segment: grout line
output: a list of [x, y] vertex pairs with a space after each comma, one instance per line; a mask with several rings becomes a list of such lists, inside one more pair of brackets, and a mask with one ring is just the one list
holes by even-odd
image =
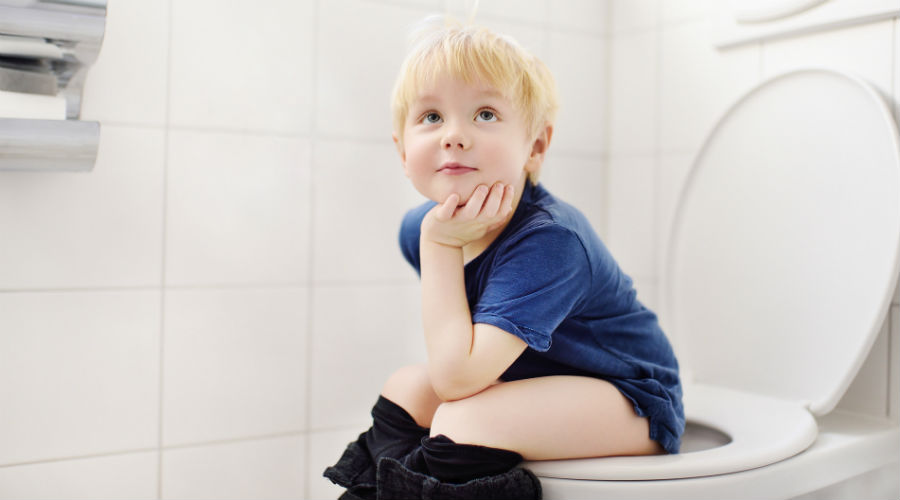
[[184, 132], [207, 133], [230, 134], [242, 137], [255, 137], [278, 138], [291, 139], [306, 138], [311, 134], [304, 132], [296, 132], [272, 129], [250, 128], [246, 128], [237, 126], [219, 125], [175, 125], [169, 124], [168, 128], [173, 131]]
[[[23, 466], [47, 464], [75, 460], [93, 459], [126, 455], [141, 453], [160, 452], [164, 450], [178, 450], [258, 441], [290, 437], [302, 437], [307, 435], [308, 431], [285, 431], [279, 432], [203, 441], [192, 442], [159, 447], [154, 446], [150, 447], [128, 449], [79, 455], [64, 456], [0, 464], [0, 469]], [[340, 430], [350, 427], [325, 428], [324, 430]]]
[[655, 61], [654, 116], [654, 135], [653, 158], [654, 170], [651, 207], [652, 213], [652, 234], [651, 238], [652, 254], [651, 259], [652, 265], [651, 274], [654, 278], [654, 282], [658, 282], [663, 267], [659, 261], [663, 257], [660, 245], [662, 239], [659, 234], [662, 228], [660, 217], [660, 200], [661, 188], [663, 146], [662, 141], [662, 93], [664, 86], [662, 70], [664, 66], [663, 56], [664, 52], [663, 39], [662, 5], [657, 3], [655, 42], [656, 56]]
[[[303, 425], [306, 437], [303, 442], [304, 468], [302, 472], [304, 498], [309, 498], [311, 489], [310, 466], [312, 457], [310, 425], [312, 414], [312, 401], [313, 375], [312, 364], [314, 344], [313, 340], [315, 284], [313, 278], [314, 262], [315, 206], [315, 176], [316, 170], [315, 159], [319, 137], [316, 111], [318, 107], [314, 105], [309, 120], [309, 147], [307, 153], [310, 182], [307, 183], [308, 216], [307, 237], [307, 270], [306, 282], [307, 290], [306, 305], [305, 352], [304, 361], [305, 375], [304, 420]], [[311, 83], [311, 102], [316, 103], [319, 91], [317, 74], [319, 68], [318, 47], [320, 1], [312, 1], [312, 23], [310, 48], [311, 52], [312, 69], [310, 73]]]
[[104, 287], [41, 288], [27, 289], [12, 289], [0, 290], [0, 295], [9, 294], [83, 293], [135, 292], [164, 291], [168, 292], [177, 291], [224, 291], [247, 290], [300, 289], [316, 287], [371, 287], [417, 285], [415, 278], [411, 274], [410, 278], [378, 279], [311, 279], [294, 283], [247, 283], [225, 284], [195, 285], [138, 286]]
[[215, 439], [204, 441], [190, 442], [165, 446], [163, 450], [179, 450], [233, 444], [293, 437], [303, 437], [309, 434], [305, 431], [286, 431], [282, 432], [277, 432], [231, 438]]
[[[613, 60], [615, 39], [612, 35], [612, 29], [613, 3], [609, 1], [606, 5], [604, 32], [608, 35], [604, 47], [605, 53], [605, 61], [604, 80], [605, 84], [604, 107], [604, 126], [605, 134], [601, 159], [604, 165], [601, 173], [602, 191], [602, 200], [600, 201], [602, 218], [600, 223], [603, 227], [593, 228], [605, 238], [609, 235], [610, 220], [611, 172], [611, 143], [613, 123], [611, 119], [613, 102], [611, 98], [612, 88], [611, 76], [613, 69]], [[548, 9], [551, 5], [548, 0]]]
[[14, 289], [0, 289], [0, 294], [51, 293], [93, 292], [101, 293], [106, 292], [120, 292], [157, 291], [162, 288], [158, 285], [150, 285], [142, 286], [118, 286], [96, 287], [72, 287], [46, 288]]
[[39, 465], [49, 464], [77, 460], [102, 458], [139, 453], [147, 453], [159, 450], [155, 447], [149, 447], [145, 448], [138, 448], [115, 451], [116, 452], [103, 452], [90, 454], [55, 457], [37, 460], [32, 460], [20, 462], [15, 462], [0, 464], [0, 469], [24, 466]]
[[162, 198], [162, 224], [161, 247], [160, 294], [159, 342], [158, 359], [158, 379], [157, 450], [157, 498], [161, 500], [163, 495], [163, 467], [165, 373], [164, 368], [165, 356], [166, 282], [167, 213], [168, 191], [168, 175], [170, 152], [170, 119], [172, 78], [173, 4], [173, 0], [168, 0], [167, 30], [167, 46], [165, 106], [164, 113], [165, 123], [163, 153]]

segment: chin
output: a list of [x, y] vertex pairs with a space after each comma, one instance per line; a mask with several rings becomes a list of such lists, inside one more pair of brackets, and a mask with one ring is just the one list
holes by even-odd
[[444, 203], [451, 194], [455, 193], [460, 196], [460, 200], [458, 204], [461, 206], [465, 204], [471, 196], [477, 186], [477, 184], [471, 186], [467, 185], [445, 186], [418, 191], [431, 200], [439, 204]]

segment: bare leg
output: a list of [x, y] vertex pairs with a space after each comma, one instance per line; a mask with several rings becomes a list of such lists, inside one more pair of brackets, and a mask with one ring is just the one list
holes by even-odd
[[443, 434], [460, 444], [473, 444], [519, 452], [527, 460], [541, 460], [623, 455], [641, 455], [662, 453], [662, 446], [649, 438], [649, 420], [636, 415], [630, 402], [610, 383], [599, 379], [571, 376], [549, 376], [497, 384], [469, 398], [441, 404], [431, 422], [431, 436]]
[[427, 369], [427, 365], [421, 364], [402, 367], [389, 377], [382, 391], [382, 396], [400, 406], [410, 414], [419, 426], [427, 428], [431, 427], [433, 417], [438, 407], [442, 402], [438, 396], [433, 391]]

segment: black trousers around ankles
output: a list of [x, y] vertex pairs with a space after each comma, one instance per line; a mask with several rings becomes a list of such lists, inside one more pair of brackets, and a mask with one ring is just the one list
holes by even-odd
[[324, 471], [323, 475], [334, 483], [347, 489], [346, 498], [374, 498], [376, 485], [376, 465], [379, 459], [386, 457], [396, 459], [401, 459], [419, 446], [422, 439], [428, 436], [430, 429], [419, 426], [408, 412], [398, 405], [380, 395], [371, 412], [373, 419], [373, 426], [361, 434], [355, 442], [350, 443], [337, 463]]
[[379, 396], [378, 400], [372, 410], [373, 424], [366, 436], [366, 444], [375, 463], [381, 458], [385, 456], [398, 459], [403, 457], [419, 446], [422, 439], [428, 437], [430, 429], [419, 426], [406, 410], [383, 396]]
[[387, 457], [380, 459], [377, 468], [377, 499], [382, 500], [404, 500], [415, 499], [426, 500], [540, 500], [542, 496], [541, 484], [537, 477], [528, 470], [515, 467], [524, 459], [521, 455], [513, 451], [468, 444], [457, 444], [443, 434], [430, 438], [423, 438], [420, 446], [400, 461]]
[[419, 426], [408, 412], [382, 395], [372, 409], [373, 425], [348, 447], [335, 465], [326, 469], [323, 475], [346, 489], [342, 499], [390, 499], [423, 498], [473, 499], [484, 498], [507, 499], [539, 499], [541, 495], [540, 483], [530, 471], [515, 468], [523, 459], [522, 455], [512, 451], [481, 446], [456, 443], [444, 435], [429, 437], [430, 429]]
[[400, 462], [411, 470], [429, 475], [443, 482], [450, 483], [462, 483], [475, 479], [507, 472], [523, 461], [523, 457], [518, 453], [512, 451], [475, 445], [458, 444], [442, 434], [431, 438], [422, 438], [420, 447], [415, 449]]

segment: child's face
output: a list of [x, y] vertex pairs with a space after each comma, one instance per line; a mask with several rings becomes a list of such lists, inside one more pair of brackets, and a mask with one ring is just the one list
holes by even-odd
[[410, 107], [403, 136], [402, 147], [398, 144], [405, 172], [417, 190], [431, 200], [441, 203], [452, 193], [459, 194], [461, 206], [467, 201], [477, 186], [483, 184], [489, 187], [498, 182], [513, 185], [520, 194], [531, 163], [532, 146], [522, 114], [505, 98], [489, 86], [470, 84], [456, 78], [442, 78], [436, 85], [420, 94]]

